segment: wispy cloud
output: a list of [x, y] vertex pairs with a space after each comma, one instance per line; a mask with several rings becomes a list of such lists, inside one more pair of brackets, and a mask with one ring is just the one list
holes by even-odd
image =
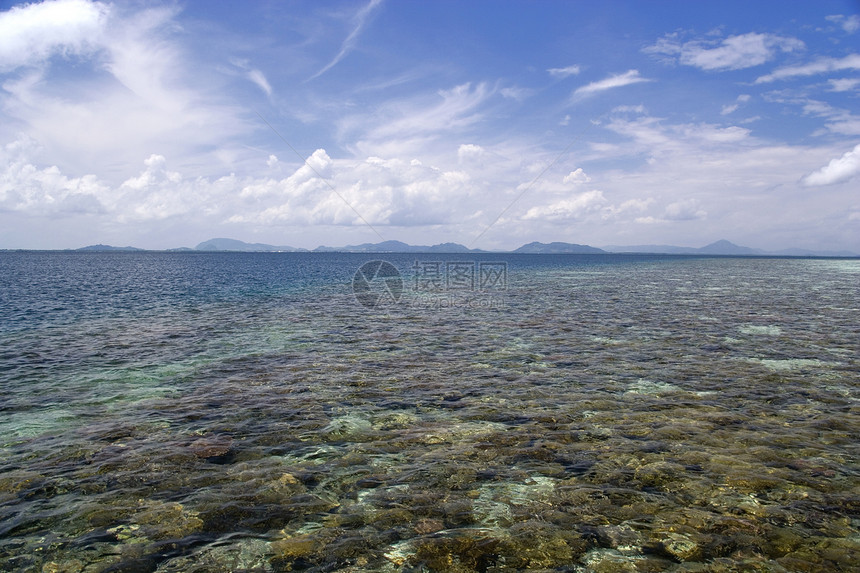
[[840, 26], [846, 33], [851, 34], [859, 30], [860, 30], [860, 16], [855, 14], [847, 17], [843, 15], [834, 15], [826, 16], [826, 20], [834, 23]]
[[424, 97], [392, 100], [379, 107], [373, 114], [357, 114], [343, 119], [341, 128], [344, 133], [356, 134], [361, 138], [357, 145], [365, 154], [382, 155], [386, 153], [401, 153], [417, 141], [423, 145], [440, 135], [455, 133], [482, 120], [481, 106], [496, 92], [483, 83], [473, 86], [467, 83], [445, 90], [440, 90], [430, 98]]
[[724, 105], [721, 110], [721, 115], [727, 115], [732, 113], [738, 109], [742, 103], [746, 103], [751, 100], [751, 96], [747, 94], [740, 94], [736, 99], [735, 104]]
[[340, 50], [336, 56], [325, 66], [310, 78], [312, 80], [324, 74], [336, 65], [354, 48], [355, 44], [367, 21], [372, 12], [381, 4], [383, 0], [371, 0], [368, 4], [358, 11], [354, 19], [355, 24], [351, 32], [343, 42]]
[[[34, 138], [60, 158], [53, 161], [80, 173], [99, 168], [113, 171], [117, 165], [133, 165], [156, 150], [180, 162], [219, 140], [247, 130], [236, 109], [210, 90], [200, 90], [198, 70], [188, 64], [188, 54], [175, 34], [179, 10], [174, 6], [148, 8], [137, 12], [82, 0], [60, 0], [52, 2], [25, 5], [0, 14], [0, 68], [10, 72], [0, 91], [0, 108], [4, 113], [4, 124], [18, 123], [20, 132]], [[76, 73], [73, 80], [63, 69], [69, 59], [73, 59]], [[197, 165], [205, 164], [199, 156], [192, 160]]]
[[845, 78], [841, 79], [832, 79], [828, 81], [831, 87], [830, 91], [837, 92], [841, 92], [852, 91], [856, 89], [860, 86], [860, 78]]
[[605, 79], [590, 83], [575, 90], [573, 94], [574, 99], [579, 99], [585, 97], [604, 91], [637, 83], [653, 81], [647, 78], [642, 77], [637, 70], [630, 70], [622, 74], [616, 74]]
[[573, 65], [562, 68], [551, 68], [547, 70], [550, 75], [556, 78], [564, 78], [568, 77], [572, 75], [576, 75], [580, 73], [580, 66], [576, 65]]
[[258, 69], [250, 67], [249, 62], [246, 60], [233, 58], [230, 63], [242, 70], [242, 75], [247, 79], [259, 87], [267, 96], [271, 96], [273, 91], [271, 86], [263, 72]]
[[836, 71], [849, 70], [860, 70], [860, 54], [851, 54], [842, 58], [823, 58], [811, 63], [805, 65], [784, 67], [776, 70], [770, 74], [758, 77], [755, 81], [756, 84], [767, 83], [779, 80], [783, 80], [795, 77], [807, 76]]
[[681, 43], [677, 34], [671, 34], [660, 39], [655, 45], [644, 48], [644, 52], [668, 56], [682, 64], [710, 71], [738, 70], [760, 65], [772, 59], [778, 51], [787, 52], [801, 50], [806, 46], [803, 42], [795, 38], [779, 36], [772, 34], [749, 33], [728, 37], [718, 42], [711, 40], [694, 40]]

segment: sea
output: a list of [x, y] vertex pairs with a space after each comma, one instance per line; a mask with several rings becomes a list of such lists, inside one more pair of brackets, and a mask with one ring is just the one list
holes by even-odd
[[169, 252], [5, 252], [0, 252], [0, 570], [41, 572], [528, 571], [599, 572], [860, 571], [860, 259], [630, 255], [400, 254]]

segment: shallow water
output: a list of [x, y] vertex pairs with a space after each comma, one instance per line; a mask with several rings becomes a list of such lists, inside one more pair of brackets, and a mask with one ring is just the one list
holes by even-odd
[[860, 260], [458, 255], [456, 262], [507, 262], [505, 289], [417, 291], [411, 266], [424, 255], [384, 255], [402, 273], [404, 290], [398, 302], [367, 309], [354, 298], [351, 280], [368, 256], [321, 254], [0, 253], [0, 568], [12, 571], [664, 571], [853, 571], [860, 562], [860, 390]]

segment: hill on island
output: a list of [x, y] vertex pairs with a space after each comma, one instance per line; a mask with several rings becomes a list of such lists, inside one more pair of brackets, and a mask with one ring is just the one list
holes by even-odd
[[342, 247], [331, 247], [321, 246], [314, 249], [314, 252], [344, 252], [367, 253], [456, 253], [483, 252], [483, 251], [470, 249], [460, 244], [450, 242], [430, 246], [412, 245], [399, 241], [393, 240], [376, 243], [366, 243], [358, 245], [350, 245]]
[[[459, 243], [447, 242], [434, 245], [412, 245], [395, 240], [338, 247], [318, 246], [312, 252], [378, 253], [434, 253], [441, 254], [505, 252], [524, 254], [598, 254], [623, 253], [698, 255], [747, 256], [854, 257], [860, 256], [850, 251], [817, 251], [801, 249], [786, 249], [775, 251], [768, 251], [737, 245], [727, 240], [719, 240], [699, 248], [664, 245], [605, 246], [601, 248], [580, 244], [561, 242], [542, 243], [537, 241], [525, 244], [512, 251], [489, 251], [469, 248]], [[215, 238], [199, 243], [194, 249], [184, 248], [167, 249], [172, 252], [185, 251], [226, 252], [311, 252], [307, 249], [258, 243], [251, 243], [229, 238]], [[117, 247], [101, 244], [97, 244], [77, 249], [79, 251], [142, 251], [147, 250], [133, 247]]]
[[537, 242], [533, 242], [522, 246], [512, 252], [516, 253], [537, 254], [594, 254], [607, 253], [602, 249], [585, 245], [561, 242], [553, 242], [548, 244]]
[[288, 246], [278, 246], [260, 243], [248, 243], [239, 240], [226, 238], [215, 238], [202, 242], [196, 246], [194, 250], [201, 251], [226, 251], [249, 252], [295, 252], [308, 251], [305, 249], [300, 249]]
[[129, 246], [119, 247], [101, 244], [97, 244], [75, 249], [78, 251], [141, 251], [146, 250]]

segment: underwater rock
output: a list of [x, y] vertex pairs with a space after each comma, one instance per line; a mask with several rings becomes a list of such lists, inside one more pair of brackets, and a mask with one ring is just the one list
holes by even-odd
[[445, 528], [444, 524], [441, 520], [432, 518], [421, 518], [413, 526], [413, 528], [417, 534], [422, 535], [433, 533], [443, 530]]
[[217, 434], [219, 435], [211, 435], [200, 437], [189, 444], [188, 448], [197, 458], [213, 458], [223, 456], [229, 452], [233, 446], [233, 440], [231, 436]]
[[419, 423], [420, 419], [416, 414], [408, 412], [398, 411], [384, 414], [375, 418], [372, 423], [373, 430], [385, 431], [397, 429], [407, 428]]
[[72, 558], [72, 559], [63, 560], [58, 562], [57, 561], [53, 561], [43, 564], [41, 571], [43, 573], [78, 573], [85, 570], [85, 564], [79, 559]]
[[676, 566], [676, 563], [666, 558], [652, 555], [626, 555], [615, 549], [595, 548], [588, 552], [577, 561], [583, 564], [583, 568], [578, 566], [573, 569], [576, 573], [656, 573], [669, 570]]
[[660, 489], [664, 489], [669, 485], [684, 478], [686, 473], [685, 467], [676, 463], [660, 461], [643, 465], [636, 469], [633, 476], [645, 487], [651, 487]]
[[589, 544], [586, 540], [574, 532], [563, 529], [553, 524], [536, 520], [515, 523], [507, 532], [509, 536], [509, 546], [506, 552], [506, 563], [519, 568], [545, 568], [558, 567], [569, 563], [576, 558], [584, 554], [588, 548]]
[[627, 524], [623, 524], [616, 525], [601, 526], [597, 528], [597, 533], [599, 541], [601, 545], [611, 547], [623, 555], [636, 555], [641, 554], [641, 549], [645, 541], [644, 535]]
[[441, 532], [435, 535], [416, 538], [409, 544], [398, 546], [385, 553], [385, 557], [392, 562], [426, 568], [432, 571], [451, 573], [463, 573], [486, 570], [497, 562], [500, 540], [491, 536], [480, 530], [455, 530], [445, 534]]
[[702, 553], [702, 549], [699, 543], [689, 535], [676, 532], [667, 532], [665, 537], [661, 542], [663, 548], [667, 554], [680, 561], [694, 561], [701, 557]]
[[188, 511], [180, 503], [163, 503], [157, 502], [145, 507], [142, 511], [135, 514], [132, 519], [134, 525], [139, 526], [146, 537], [154, 541], [168, 539], [179, 539], [203, 529], [203, 522], [195, 511]]
[[233, 573], [239, 571], [253, 571], [257, 573], [268, 573], [274, 570], [269, 561], [272, 555], [272, 550], [269, 543], [258, 539], [243, 539], [236, 542], [229, 542], [225, 540], [219, 540], [188, 555], [172, 558], [160, 564], [155, 573]]
[[349, 415], [332, 419], [328, 425], [319, 431], [322, 436], [329, 440], [355, 439], [365, 435], [373, 429], [371, 422], [362, 416]]
[[315, 531], [306, 533], [302, 532], [297, 532], [290, 536], [270, 542], [270, 546], [273, 554], [270, 561], [277, 571], [290, 570], [298, 563], [306, 564], [322, 560], [326, 554], [326, 547], [337, 537], [337, 532], [332, 529], [318, 529]]
[[306, 489], [303, 483], [291, 473], [283, 473], [281, 476], [261, 484], [257, 488], [251, 489], [255, 484], [249, 483], [245, 486], [250, 489], [256, 502], [260, 503], [283, 504], [289, 503], [290, 499], [297, 494], [304, 493]]

